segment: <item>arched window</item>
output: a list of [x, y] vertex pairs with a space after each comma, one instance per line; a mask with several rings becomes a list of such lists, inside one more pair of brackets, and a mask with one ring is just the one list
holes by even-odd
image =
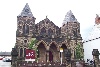
[[20, 57], [24, 56], [23, 55], [23, 48], [20, 48]]
[[80, 33], [80, 29], [78, 29], [78, 33]]
[[74, 30], [73, 29], [73, 33], [76, 38], [77, 36], [77, 29], [76, 31]]
[[23, 27], [23, 34], [27, 35], [26, 34], [28, 35], [29, 33], [29, 26], [24, 24]]
[[40, 34], [45, 34], [46, 33], [46, 29], [43, 27], [41, 30]]
[[53, 30], [50, 28], [48, 31], [48, 35], [52, 35], [53, 34]]
[[24, 57], [26, 57], [26, 48], [24, 48]]

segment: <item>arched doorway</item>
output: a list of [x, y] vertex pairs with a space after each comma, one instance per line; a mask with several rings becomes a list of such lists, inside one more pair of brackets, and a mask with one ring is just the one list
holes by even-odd
[[65, 44], [62, 44], [61, 48], [63, 48], [62, 57], [63, 63], [65, 60], [65, 54], [64, 50], [68, 48], [67, 47]]
[[51, 51], [49, 51], [49, 61], [52, 62], [53, 60], [53, 52]]
[[46, 62], [46, 49], [44, 45], [45, 45], [42, 41], [38, 46], [37, 48], [38, 52], [38, 54], [39, 62], [43, 62], [41, 61]]
[[52, 62], [56, 62], [57, 61], [59, 56], [59, 51], [58, 53], [57, 48], [55, 44], [56, 43], [52, 43], [50, 44], [49, 53], [49, 61]]

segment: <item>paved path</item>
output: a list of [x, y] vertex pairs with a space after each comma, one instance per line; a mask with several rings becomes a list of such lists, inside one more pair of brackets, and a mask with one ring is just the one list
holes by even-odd
[[3, 62], [1, 59], [0, 61], [0, 67], [11, 67], [11, 62]]

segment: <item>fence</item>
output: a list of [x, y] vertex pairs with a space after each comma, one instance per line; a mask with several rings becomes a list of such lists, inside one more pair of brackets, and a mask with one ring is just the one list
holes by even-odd
[[[17, 66], [15, 67], [76, 67], [76, 62], [72, 62], [68, 64], [65, 62], [61, 64], [60, 62], [56, 62], [55, 64], [55, 62], [43, 63], [44, 62], [39, 63], [30, 61], [26, 62], [28, 61], [17, 61]], [[91, 66], [86, 66], [88, 65], [85, 66], [84, 63], [79, 63], [80, 67], [93, 67]], [[80, 64], [81, 64], [81, 65], [80, 66]]]
[[66, 67], [67, 66], [66, 63], [63, 63], [63, 64], [51, 62], [52, 63], [42, 63], [30, 62], [25, 61], [21, 62], [17, 62], [17, 67]]

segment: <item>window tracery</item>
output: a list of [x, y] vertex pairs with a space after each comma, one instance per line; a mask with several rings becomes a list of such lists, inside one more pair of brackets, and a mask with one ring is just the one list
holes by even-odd
[[48, 35], [52, 35], [53, 33], [53, 31], [50, 27], [48, 30]]
[[43, 27], [41, 30], [40, 34], [45, 34], [46, 33], [46, 29]]

